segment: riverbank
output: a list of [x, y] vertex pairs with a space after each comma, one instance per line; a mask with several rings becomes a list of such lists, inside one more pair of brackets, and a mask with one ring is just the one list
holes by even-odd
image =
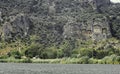
[[24, 59], [16, 59], [12, 58], [4, 59], [0, 59], [0, 62], [5, 63], [40, 63], [55, 64], [120, 64], [120, 57], [115, 55], [110, 55], [112, 56], [108, 56], [102, 59], [96, 59], [87, 57], [87, 56], [79, 58], [68, 58], [54, 59], [34, 59], [36, 58], [32, 59], [28, 58]]

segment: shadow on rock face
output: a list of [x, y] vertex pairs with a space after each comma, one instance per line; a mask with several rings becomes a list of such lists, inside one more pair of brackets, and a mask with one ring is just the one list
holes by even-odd
[[30, 26], [32, 25], [32, 24], [30, 20], [27, 16], [19, 14], [17, 15], [12, 17], [9, 22], [5, 22], [3, 26], [3, 36], [5, 39], [6, 40], [7, 39], [11, 39], [19, 37], [22, 38], [27, 37], [25, 36], [29, 35]]

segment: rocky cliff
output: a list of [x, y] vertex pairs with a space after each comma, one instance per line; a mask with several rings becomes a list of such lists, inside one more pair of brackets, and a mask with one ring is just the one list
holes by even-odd
[[[110, 28], [108, 20], [104, 15], [100, 15], [99, 11], [101, 10], [101, 7], [105, 7], [110, 6], [110, 0], [68, 0], [51, 0], [53, 1], [47, 0], [0, 0], [0, 10], [1, 34], [1, 38], [7, 40], [11, 39], [15, 40], [18, 37], [23, 38], [28, 35], [29, 37], [31, 34], [35, 34], [40, 36], [49, 35], [46, 33], [44, 33], [44, 30], [48, 31], [49, 34], [51, 38], [51, 36], [59, 39], [59, 37], [63, 39], [64, 38], [79, 38], [87, 40], [87, 39], [98, 40], [105, 39], [112, 36], [111, 35]], [[36, 32], [37, 30], [37, 34]]]
[[[0, 55], [7, 55], [8, 57], [13, 56], [19, 58], [23, 56], [31, 57], [31, 58], [35, 57], [44, 58], [57, 58], [68, 57], [77, 56], [75, 57], [82, 56], [87, 56], [95, 58], [95, 57], [100, 56], [97, 59], [113, 54], [120, 54], [120, 53], [115, 53], [118, 52], [120, 48], [119, 47], [120, 43], [118, 39], [120, 39], [120, 4], [114, 4], [109, 1], [111, 0], [0, 0], [0, 49], [4, 49], [5, 50], [0, 50]], [[111, 38], [113, 37], [117, 38], [117, 39]], [[106, 50], [104, 51], [101, 50]], [[104, 53], [105, 55], [102, 54]]]

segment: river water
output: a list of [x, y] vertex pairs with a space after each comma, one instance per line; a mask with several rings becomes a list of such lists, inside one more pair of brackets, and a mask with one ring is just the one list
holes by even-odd
[[63, 64], [31, 64], [27, 63], [29, 64], [25, 64], [9, 63], [0, 63], [0, 74], [120, 74], [120, 65], [98, 65], [92, 64], [94, 65], [85, 64], [80, 65], [82, 64], [65, 64], [67, 65]]

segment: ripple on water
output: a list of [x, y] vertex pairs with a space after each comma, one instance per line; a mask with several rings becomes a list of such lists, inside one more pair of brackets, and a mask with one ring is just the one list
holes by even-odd
[[0, 62], [0, 74], [120, 74], [120, 70], [119, 72], [120, 66], [118, 65], [86, 65], [74, 64], [76, 65], [70, 64], [66, 65], [56, 64], [13, 64], [15, 63], [11, 64], [1, 64]]

